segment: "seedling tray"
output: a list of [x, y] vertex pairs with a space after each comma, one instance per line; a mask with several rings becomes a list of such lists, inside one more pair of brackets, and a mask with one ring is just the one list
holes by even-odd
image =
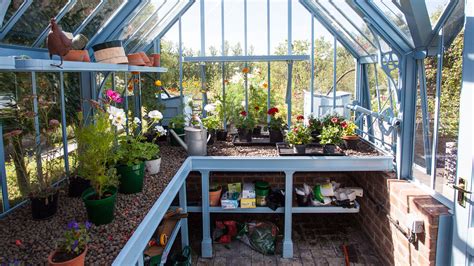
[[276, 143], [277, 151], [278, 149], [278, 154], [281, 156], [343, 156], [345, 155], [343, 151], [339, 150], [338, 150], [334, 153], [324, 153], [323, 150], [323, 146], [319, 144], [310, 144], [306, 145], [306, 149], [305, 154], [298, 154], [294, 152], [292, 147], [291, 147], [286, 143]]
[[251, 142], [241, 141], [239, 139], [237, 135], [233, 137], [233, 141], [232, 141], [235, 146], [273, 146], [277, 143], [274, 143], [270, 142], [269, 136], [261, 135], [257, 137], [252, 137], [252, 141]]

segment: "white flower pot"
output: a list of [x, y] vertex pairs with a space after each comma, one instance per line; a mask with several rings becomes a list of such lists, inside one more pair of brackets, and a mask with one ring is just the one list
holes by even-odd
[[145, 162], [146, 168], [146, 172], [151, 175], [157, 174], [160, 170], [161, 162], [161, 158], [158, 158], [158, 159], [147, 161]]

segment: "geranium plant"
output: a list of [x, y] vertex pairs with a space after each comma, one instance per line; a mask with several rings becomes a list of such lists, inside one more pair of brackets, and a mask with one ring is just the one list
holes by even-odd
[[253, 116], [249, 115], [246, 111], [241, 111], [236, 122], [236, 126], [238, 129], [242, 129], [251, 130], [255, 127], [255, 120], [251, 117]]
[[287, 134], [286, 138], [288, 143], [292, 145], [303, 145], [311, 143], [312, 140], [311, 133], [310, 129], [306, 126], [305, 127], [304, 123], [300, 120], [294, 124], [291, 128], [291, 129]]
[[282, 117], [280, 116], [278, 116], [279, 110], [279, 109], [275, 107], [271, 107], [267, 112], [267, 113], [270, 117], [270, 121], [268, 126], [270, 130], [282, 130], [285, 126], [285, 122], [284, 122]]
[[317, 117], [313, 114], [310, 114], [308, 118], [308, 124], [312, 132], [314, 132], [318, 134], [322, 131], [323, 126], [323, 122], [321, 118]]
[[340, 123], [340, 124], [343, 129], [343, 136], [357, 136], [356, 131], [358, 128], [356, 124], [352, 121], [344, 121]]
[[321, 134], [321, 139], [320, 143], [324, 145], [333, 144], [333, 145], [337, 145], [341, 143], [342, 141], [343, 132], [342, 128], [339, 123], [334, 123], [331, 125], [332, 124], [323, 127]]

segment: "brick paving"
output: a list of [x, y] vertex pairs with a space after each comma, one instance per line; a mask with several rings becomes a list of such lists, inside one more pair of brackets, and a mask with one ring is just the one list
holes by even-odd
[[[193, 225], [190, 229], [190, 234], [192, 246], [194, 251], [193, 264], [198, 265], [291, 265], [345, 265], [344, 255], [341, 245], [345, 244], [348, 248], [351, 265], [382, 265], [376, 252], [356, 222], [354, 215], [350, 214], [308, 214], [304, 215], [294, 215], [293, 223], [293, 229], [294, 257], [291, 259], [285, 259], [281, 257], [282, 234], [278, 237], [276, 255], [263, 255], [253, 250], [249, 247], [237, 240], [233, 240], [229, 245], [217, 244], [213, 244], [213, 258], [207, 259], [199, 257], [200, 251], [201, 231], [197, 229], [199, 221], [195, 221], [196, 218], [189, 220]], [[277, 216], [270, 219], [282, 229], [281, 224], [284, 216]], [[244, 219], [254, 219], [256, 216], [246, 215]]]

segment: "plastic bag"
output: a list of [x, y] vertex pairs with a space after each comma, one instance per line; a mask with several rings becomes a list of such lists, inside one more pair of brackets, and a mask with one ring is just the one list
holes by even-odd
[[278, 231], [278, 227], [274, 224], [270, 222], [263, 222], [253, 221], [245, 224], [239, 234], [239, 239], [244, 243], [249, 246], [253, 249], [265, 255], [271, 255], [275, 254], [276, 238]]

